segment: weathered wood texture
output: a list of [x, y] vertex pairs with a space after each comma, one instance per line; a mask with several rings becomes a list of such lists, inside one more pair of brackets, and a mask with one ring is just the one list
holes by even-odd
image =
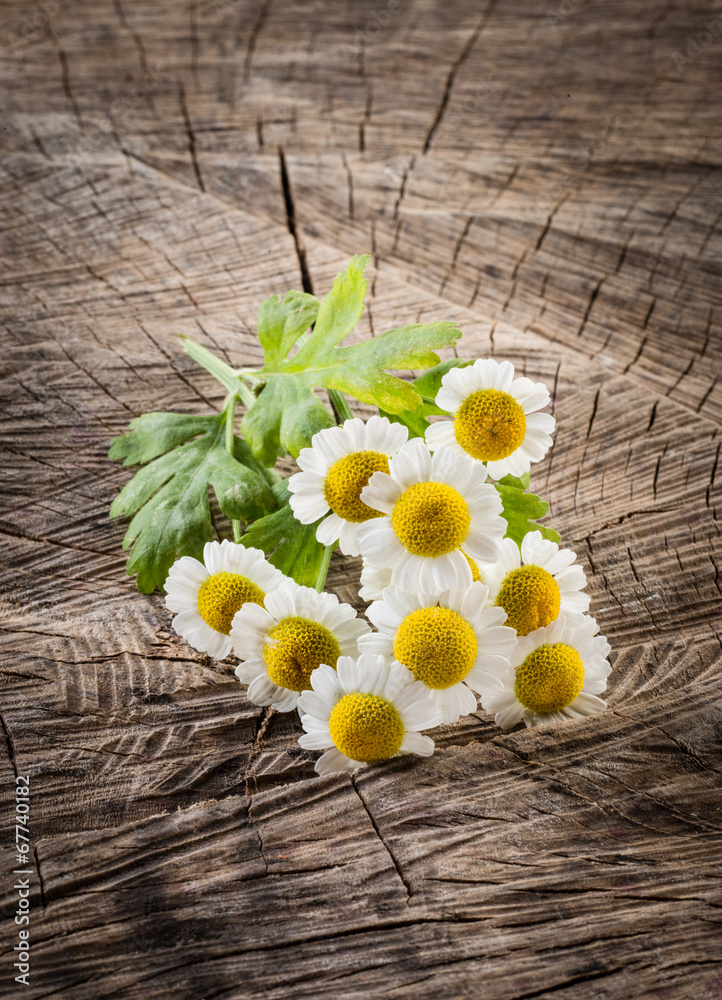
[[[0, 970], [2, 995], [35, 998], [398, 998], [608, 1000], [722, 998], [720, 951], [720, 506], [722, 133], [719, 112], [722, 22], [712, 3], [492, 0], [485, 5], [437, 0], [351, 3], [226, 0], [185, 5], [136, 0], [10, 1], [4, 4], [0, 285], [4, 341], [2, 770], [10, 789], [16, 772], [32, 775], [32, 985], [14, 990], [7, 956]], [[238, 364], [256, 361], [255, 307], [269, 293], [302, 284], [322, 292], [350, 253], [373, 253], [373, 283], [363, 333], [404, 322], [456, 317], [464, 328], [463, 354], [505, 357], [551, 386], [558, 431], [552, 455], [534, 471], [535, 487], [552, 502], [551, 520], [585, 565], [594, 612], [614, 647], [609, 712], [595, 720], [501, 735], [481, 711], [441, 733], [434, 758], [366, 769], [354, 778], [316, 779], [294, 717], [260, 711], [246, 700], [229, 667], [194, 653], [174, 635], [160, 596], [138, 596], [124, 573], [121, 526], [107, 520], [108, 505], [129, 474], [106, 460], [107, 445], [135, 414], [162, 407], [200, 412], [221, 402], [219, 388], [178, 351], [176, 334], [187, 332]], [[359, 563], [336, 558], [329, 585], [354, 602]], [[2, 886], [8, 914], [14, 899], [9, 875]]]

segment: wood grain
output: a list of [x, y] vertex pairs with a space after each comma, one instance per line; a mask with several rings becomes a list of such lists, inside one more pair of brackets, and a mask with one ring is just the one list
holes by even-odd
[[[522, 0], [332, 4], [275, 0], [195, 0], [190, 5], [102, 0], [32, 4], [8, 0], [0, 32], [3, 66], [0, 304], [3, 320], [1, 770], [5, 789], [19, 772], [32, 774], [32, 986], [15, 988], [4, 964], [3, 995], [81, 1000], [427, 997], [431, 1000], [626, 1000], [630, 997], [709, 1000], [722, 996], [720, 965], [720, 502], [722, 174], [718, 103], [722, 21], [711, 3], [582, 0], [541, 7]], [[222, 404], [222, 390], [178, 349], [177, 334], [187, 333], [238, 366], [259, 360], [254, 313], [264, 296], [303, 284], [322, 294], [350, 253], [372, 253], [370, 301], [357, 335], [370, 336], [400, 323], [457, 319], [464, 331], [460, 354], [504, 358], [551, 388], [558, 427], [553, 453], [534, 470], [534, 486], [553, 505], [549, 519], [586, 568], [593, 611], [614, 648], [608, 712], [592, 721], [503, 734], [482, 711], [438, 732], [436, 755], [322, 780], [297, 742], [299, 722], [248, 703], [232, 667], [193, 652], [173, 632], [161, 596], [135, 594], [107, 507], [129, 474], [106, 459], [108, 444], [133, 416], [157, 408], [203, 413]], [[328, 587], [357, 606], [358, 560], [335, 556]], [[14, 944], [12, 878], [2, 876], [7, 939]]]

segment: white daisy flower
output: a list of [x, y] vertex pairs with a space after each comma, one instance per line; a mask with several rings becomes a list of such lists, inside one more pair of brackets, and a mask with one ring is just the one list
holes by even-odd
[[610, 647], [605, 638], [596, 634], [599, 628], [593, 617], [570, 612], [545, 627], [519, 637], [511, 656], [511, 670], [499, 673], [496, 684], [484, 684], [480, 691], [483, 708], [494, 715], [496, 723], [503, 729], [510, 729], [522, 719], [529, 726], [601, 713], [607, 704], [597, 696], [605, 690], [607, 677], [611, 669], [607, 659]]
[[363, 764], [378, 762], [398, 755], [412, 753], [430, 757], [434, 749], [433, 740], [419, 732], [439, 725], [441, 720], [439, 710], [430, 699], [424, 685], [414, 681], [410, 672], [398, 663], [391, 664], [382, 656], [363, 654], [357, 660], [347, 656], [339, 657], [336, 670], [324, 665], [313, 671], [311, 678], [312, 690], [302, 692], [298, 705], [305, 734], [298, 739], [304, 749], [327, 750], [316, 763], [315, 770], [321, 775], [342, 771], [352, 771]]
[[263, 552], [227, 540], [208, 542], [203, 548], [203, 563], [189, 556], [180, 557], [172, 566], [165, 584], [166, 597], [165, 602], [169, 610], [177, 613], [172, 622], [173, 629], [195, 649], [219, 659], [225, 658], [231, 651], [230, 633], [233, 616], [247, 602], [260, 604], [268, 592], [273, 591], [288, 578], [267, 562]]
[[556, 421], [551, 414], [536, 412], [549, 403], [550, 395], [543, 383], [535, 383], [525, 377], [514, 379], [514, 367], [508, 360], [500, 363], [490, 359], [479, 359], [470, 367], [452, 369], [443, 376], [440, 389], [436, 397], [436, 405], [454, 415], [454, 420], [435, 422], [426, 430], [426, 442], [432, 450], [447, 446], [485, 463], [490, 477], [495, 480], [511, 475], [518, 477], [529, 471], [531, 463], [542, 459], [551, 445]]
[[470, 560], [496, 561], [498, 546], [507, 526], [501, 515], [502, 507], [497, 489], [486, 482], [485, 467], [464, 455], [443, 447], [432, 456], [423, 441], [417, 438], [408, 442], [390, 462], [389, 473], [375, 472], [361, 494], [362, 502], [386, 515], [359, 525], [358, 540], [365, 563], [376, 570], [392, 567], [391, 585], [407, 591], [437, 592], [460, 586], [470, 586], [473, 581]]
[[492, 683], [499, 671], [508, 669], [508, 658], [517, 640], [513, 629], [504, 626], [506, 613], [499, 607], [485, 608], [489, 589], [478, 581], [467, 588], [448, 590], [438, 595], [406, 593], [390, 587], [384, 591], [383, 600], [373, 603], [367, 611], [367, 617], [379, 631], [362, 637], [358, 644], [362, 652], [380, 654], [399, 662], [411, 671], [415, 679], [427, 687], [446, 724], [454, 723], [462, 716], [476, 711], [478, 701], [470, 688], [476, 689], [486, 681]]
[[328, 513], [317, 527], [316, 538], [322, 545], [338, 544], [344, 554], [354, 556], [359, 554], [357, 528], [360, 523], [382, 516], [360, 500], [360, 493], [375, 471], [388, 472], [390, 458], [394, 456], [409, 438], [407, 428], [384, 417], [372, 416], [365, 424], [359, 417], [346, 420], [342, 426], [324, 429], [313, 436], [311, 446], [301, 450], [297, 462], [302, 471], [290, 477], [287, 482], [291, 493], [290, 502], [294, 515], [301, 523], [311, 524]]
[[589, 610], [590, 596], [581, 592], [586, 585], [586, 578], [582, 567], [574, 562], [576, 554], [568, 549], [560, 549], [557, 543], [544, 539], [540, 531], [533, 531], [524, 536], [520, 549], [513, 540], [506, 538], [501, 541], [498, 561], [491, 565], [484, 564], [480, 567], [484, 581], [489, 587], [489, 600], [506, 611], [508, 625], [520, 635], [526, 635], [538, 628], [548, 625], [561, 615], [571, 612], [583, 613]]
[[236, 674], [242, 682], [249, 685], [247, 695], [256, 705], [269, 705], [281, 712], [294, 710], [301, 692], [309, 688], [312, 672], [322, 663], [334, 669], [339, 656], [357, 656], [357, 640], [370, 630], [368, 625], [356, 617], [356, 611], [349, 605], [340, 603], [336, 595], [316, 591], [289, 581], [280, 588], [266, 595], [263, 606], [246, 604], [234, 617], [231, 632], [231, 640], [234, 651], [243, 661], [236, 669]]

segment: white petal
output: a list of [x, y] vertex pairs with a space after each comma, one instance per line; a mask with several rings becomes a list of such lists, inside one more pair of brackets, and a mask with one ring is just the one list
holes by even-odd
[[223, 571], [223, 554], [220, 542], [212, 541], [205, 544], [203, 553], [205, 566], [211, 576]]
[[328, 726], [328, 720], [334, 705], [338, 699], [336, 699], [328, 705], [327, 699], [323, 697], [316, 691], [307, 691], [301, 693], [299, 700], [299, 706], [304, 715], [311, 717]]
[[442, 722], [441, 712], [429, 696], [427, 691], [425, 698], [413, 702], [400, 712], [404, 727], [409, 730], [419, 730], [433, 728]]
[[440, 448], [447, 447], [453, 448], [456, 444], [453, 421], [438, 421], [430, 424], [426, 431], [425, 438], [428, 447], [433, 451]]
[[197, 560], [189, 556], [185, 556], [178, 559], [169, 572], [169, 579], [182, 580], [187, 580], [192, 582], [199, 586], [210, 575], [205, 566]]
[[324, 750], [335, 746], [327, 728], [326, 732], [306, 732], [298, 738], [298, 742], [302, 748], [312, 750]]
[[322, 755], [317, 761], [315, 767], [316, 772], [322, 776], [333, 773], [346, 771], [350, 772], [356, 769], [361, 763], [351, 760], [334, 747]]
[[280, 689], [274, 684], [266, 674], [259, 674], [251, 683], [248, 688], [247, 693], [248, 698], [257, 705], [266, 706], [270, 705]]
[[401, 744], [400, 751], [404, 753], [411, 753], [426, 757], [432, 756], [434, 749], [434, 743], [431, 738], [412, 731], [407, 731], [405, 734]]
[[496, 724], [501, 728], [505, 730], [513, 728], [521, 719], [523, 715], [523, 708], [517, 701], [516, 703], [504, 709], [496, 714], [495, 719]]
[[351, 556], [359, 556], [360, 550], [357, 533], [357, 529], [358, 525], [344, 520], [339, 537], [339, 548], [343, 554]]
[[322, 665], [317, 668], [311, 674], [310, 682], [314, 691], [329, 707], [333, 707], [343, 694], [343, 690], [339, 680], [335, 669], [328, 665]]

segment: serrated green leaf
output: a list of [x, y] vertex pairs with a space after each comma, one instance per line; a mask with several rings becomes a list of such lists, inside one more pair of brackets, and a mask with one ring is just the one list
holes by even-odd
[[497, 481], [499, 486], [507, 486], [526, 491], [529, 489], [530, 483], [530, 473], [526, 472], [523, 476], [519, 477], [508, 475]]
[[296, 458], [303, 447], [310, 446], [313, 435], [324, 428], [336, 425], [332, 415], [311, 390], [293, 377], [285, 376], [268, 382], [262, 390], [255, 404], [246, 412], [241, 423], [241, 430], [256, 456], [267, 466], [273, 466], [277, 458], [288, 453]]
[[281, 571], [301, 585], [314, 587], [324, 558], [325, 547], [316, 541], [316, 529], [319, 522], [307, 526], [296, 520], [288, 501], [290, 494], [284, 481], [272, 490], [275, 498], [280, 505], [280, 509], [256, 521], [249, 526], [240, 542], [246, 546], [260, 549], [269, 557], [269, 561]]
[[319, 309], [319, 302], [314, 296], [298, 291], [289, 291], [283, 300], [276, 294], [260, 304], [258, 312], [258, 337], [264, 351], [266, 370], [273, 370], [287, 355], [299, 338], [315, 320]]
[[475, 362], [456, 358], [452, 358], [431, 368], [422, 375], [416, 378], [413, 384], [417, 392], [426, 400], [434, 401], [441, 387], [442, 378], [446, 373], [454, 368], [466, 368]]
[[247, 442], [238, 436], [234, 436], [234, 458], [241, 464], [247, 467], [260, 475], [267, 483], [272, 488], [278, 484], [282, 478], [278, 472], [273, 468], [268, 468], [264, 464], [257, 460]]
[[316, 383], [345, 392], [359, 400], [395, 413], [416, 409], [422, 404], [421, 398], [411, 384], [386, 372], [390, 369], [399, 370], [430, 367], [440, 360], [434, 350], [453, 345], [462, 333], [455, 322], [439, 322], [431, 324], [413, 324], [394, 329], [369, 340], [346, 347], [333, 347], [326, 353], [317, 355], [313, 366], [305, 374], [314, 378]]
[[296, 356], [283, 365], [286, 371], [303, 371], [311, 365], [315, 365], [319, 356], [324, 354], [351, 333], [362, 314], [368, 281], [363, 275], [370, 259], [368, 255], [351, 258], [346, 270], [341, 272], [335, 277], [331, 291], [321, 301], [313, 332]]
[[543, 537], [556, 542], [560, 542], [560, 535], [553, 529], [537, 523], [538, 519], [544, 517], [549, 509], [549, 505], [538, 496], [515, 487], [494, 483], [502, 501], [502, 514], [508, 525], [505, 535], [511, 538], [519, 545], [525, 535], [531, 531], [537, 530], [541, 532]]
[[[363, 302], [368, 283], [363, 274], [369, 257], [353, 257], [347, 268], [336, 277], [331, 292], [321, 301], [313, 330], [294, 356], [283, 359], [274, 345], [264, 368], [257, 376], [266, 384], [242, 421], [242, 430], [256, 455], [268, 466], [286, 451], [296, 457], [302, 447], [308, 446], [314, 433], [331, 423], [330, 415], [313, 393], [314, 386], [347, 394], [362, 402], [377, 406], [387, 414], [403, 414], [420, 408], [423, 401], [412, 385], [388, 371], [427, 368], [440, 362], [435, 350], [454, 344], [462, 333], [454, 322], [407, 325], [362, 342], [346, 346], [340, 344], [353, 330], [363, 311]], [[281, 304], [276, 302], [268, 309], [278, 327]], [[291, 334], [283, 340], [284, 347], [291, 342]]]
[[[203, 418], [204, 433], [177, 446], [143, 466], [111, 504], [110, 517], [132, 516], [123, 544], [124, 549], [133, 548], [126, 568], [129, 575], [138, 573], [137, 588], [146, 594], [164, 583], [171, 565], [180, 555], [200, 557], [204, 543], [213, 537], [208, 492], [209, 486], [214, 490], [223, 513], [231, 519], [248, 520], [262, 517], [278, 506], [266, 477], [242, 464], [226, 450], [224, 442], [225, 416], [220, 415]], [[154, 450], [148, 436], [153, 426], [165, 442], [176, 441], [182, 425], [178, 414], [153, 414], [149, 422], [139, 417], [134, 429], [112, 443], [111, 457], [129, 457], [149, 454]], [[236, 454], [244, 454], [244, 446], [236, 440]], [[195, 424], [196, 435], [201, 424]]]
[[122, 461], [125, 466], [144, 464], [199, 435], [216, 431], [219, 419], [219, 415], [206, 415], [200, 416], [175, 413], [151, 412], [131, 420], [128, 431], [115, 438], [111, 444], [108, 455], [111, 460]]

